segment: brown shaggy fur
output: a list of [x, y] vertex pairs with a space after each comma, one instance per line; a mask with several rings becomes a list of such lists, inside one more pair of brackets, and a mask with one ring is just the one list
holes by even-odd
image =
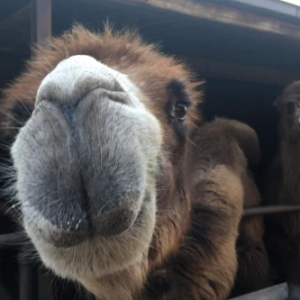
[[115, 35], [108, 26], [103, 34], [95, 34], [77, 25], [72, 31], [49, 41], [47, 47], [39, 47], [34, 51], [34, 55], [28, 64], [27, 71], [7, 89], [1, 102], [1, 118], [2, 138], [12, 142], [16, 135], [15, 127], [22, 127], [33, 111], [37, 90], [43, 78], [62, 60], [73, 55], [83, 54], [91, 56], [112, 68], [126, 74], [139, 88], [146, 97], [142, 99], [147, 108], [159, 121], [162, 128], [163, 140], [163, 150], [159, 158], [161, 176], [157, 181], [157, 208], [156, 227], [148, 256], [140, 263], [123, 270], [96, 280], [80, 282], [92, 293], [110, 300], [120, 299], [219, 300], [225, 299], [229, 293], [234, 282], [237, 264], [235, 246], [246, 187], [244, 180], [251, 181], [246, 173], [247, 164], [243, 151], [247, 157], [254, 153], [254, 161], [257, 154], [243, 135], [234, 137], [227, 132], [228, 142], [221, 138], [223, 129], [217, 126], [216, 136], [216, 146], [212, 145], [211, 136], [206, 136], [205, 131], [213, 130], [213, 126], [204, 128], [198, 133], [204, 132], [195, 139], [195, 148], [191, 149], [191, 142], [188, 137], [195, 127], [198, 113], [195, 105], [189, 109], [187, 116], [187, 136], [178, 138], [174, 134], [174, 130], [167, 120], [165, 113], [168, 97], [167, 87], [170, 81], [176, 80], [184, 84], [186, 93], [194, 105], [199, 100], [200, 94], [194, 88], [200, 83], [193, 83], [193, 76], [184, 66], [173, 59], [160, 54], [154, 46], [143, 44], [137, 35], [127, 32]]
[[[285, 89], [282, 95], [277, 100], [275, 104], [280, 115], [279, 134], [279, 149], [278, 154], [269, 168], [267, 176], [265, 201], [267, 205], [281, 204], [300, 205], [300, 186], [299, 182], [300, 174], [300, 168], [298, 164], [298, 160], [300, 151], [300, 129], [299, 125], [300, 109], [300, 81], [293, 83]], [[271, 216], [267, 218], [268, 224], [267, 239], [268, 249], [273, 263], [278, 269], [278, 279], [295, 283], [300, 284], [300, 213], [290, 213]]]
[[[254, 130], [247, 125], [237, 121], [218, 118], [214, 121], [204, 126], [197, 135], [195, 140], [197, 152], [195, 154], [196, 160], [198, 164], [195, 180], [199, 182], [199, 186], [205, 187], [203, 197], [204, 202], [208, 201], [220, 205], [229, 205], [231, 209], [236, 208], [230, 213], [234, 213], [237, 208], [232, 205], [243, 205], [244, 208], [259, 205], [261, 200], [258, 190], [248, 169], [248, 165], [257, 164], [260, 158], [260, 151], [258, 138]], [[266, 285], [269, 267], [268, 257], [262, 239], [264, 232], [263, 218], [259, 216], [246, 218], [242, 220], [239, 226], [239, 236], [237, 242], [238, 268], [235, 285], [234, 295], [249, 292], [260, 288]], [[242, 190], [239, 195], [238, 189]], [[202, 192], [197, 189], [197, 193]], [[220, 223], [220, 227], [225, 226]], [[232, 257], [235, 254], [231, 252]], [[232, 203], [235, 199], [236, 203]]]

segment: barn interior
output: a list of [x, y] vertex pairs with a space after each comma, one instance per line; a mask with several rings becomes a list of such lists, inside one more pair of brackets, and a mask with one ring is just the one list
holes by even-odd
[[[277, 126], [278, 118], [273, 103], [286, 85], [300, 77], [300, 61], [298, 57], [300, 48], [300, 19], [291, 11], [279, 10], [271, 6], [262, 7], [247, 3], [252, 1], [225, 1], [195, 1], [182, 1], [186, 7], [181, 7], [180, 1], [131, 1], [79, 0], [51, 1], [5, 0], [0, 3], [0, 89], [4, 88], [24, 70], [25, 62], [30, 56], [30, 46], [32, 42], [39, 42], [41, 33], [48, 34], [47, 24], [51, 24], [52, 35], [56, 36], [68, 29], [75, 22], [81, 23], [93, 30], [102, 29], [104, 21], [110, 21], [117, 30], [125, 27], [136, 28], [146, 42], [159, 44], [163, 52], [177, 57], [187, 62], [201, 80], [205, 80], [204, 87], [204, 101], [201, 106], [205, 119], [210, 120], [217, 116], [232, 118], [245, 122], [254, 128], [259, 136], [262, 152], [262, 160], [257, 172], [258, 183], [260, 183], [260, 176], [276, 152], [277, 144]], [[26, 259], [20, 258], [25, 267], [18, 273], [17, 248], [4, 248], [0, 250], [0, 280], [8, 291], [5, 299], [44, 299], [63, 299], [67, 289], [56, 283], [56, 288], [49, 287], [47, 273], [35, 266], [28, 267]], [[15, 287], [26, 274], [32, 278], [26, 289], [38, 285], [39, 289], [28, 298], [22, 297], [24, 286]], [[7, 217], [0, 215], [0, 234], [14, 232], [16, 227]], [[39, 33], [34, 26], [38, 22], [42, 29]], [[78, 294], [74, 299], [80, 299], [80, 294]], [[275, 3], [279, 1], [262, 1]], [[40, 271], [43, 276], [37, 276]]]

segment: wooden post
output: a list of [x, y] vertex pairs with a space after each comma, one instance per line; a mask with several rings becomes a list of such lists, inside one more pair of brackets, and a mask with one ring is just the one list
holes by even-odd
[[36, 266], [34, 265], [32, 260], [28, 258], [27, 259], [25, 254], [25, 250], [23, 254], [23, 248], [19, 253], [18, 262], [19, 260], [19, 300], [38, 300], [37, 273]]
[[54, 275], [52, 275], [49, 271], [44, 268], [39, 268], [38, 275], [38, 299], [41, 300], [51, 300], [56, 299], [54, 293], [54, 287], [53, 283], [54, 281]]
[[0, 299], [3, 300], [12, 300], [12, 298], [9, 294], [7, 290], [5, 288], [2, 283], [1, 278], [3, 278], [3, 275], [1, 271], [2, 271], [1, 268], [2, 268], [1, 263], [1, 251], [0, 253]]
[[43, 44], [47, 38], [51, 36], [52, 30], [52, 9], [51, 0], [31, 0], [31, 42], [34, 43], [39, 44]]

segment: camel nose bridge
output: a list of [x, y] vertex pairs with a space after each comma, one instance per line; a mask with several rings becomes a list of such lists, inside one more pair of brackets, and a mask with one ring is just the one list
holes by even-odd
[[85, 55], [76, 55], [62, 61], [45, 77], [38, 88], [36, 100], [36, 106], [43, 100], [59, 102], [63, 105], [69, 106], [75, 106], [92, 91], [98, 88], [103, 90], [112, 91], [123, 91], [118, 78], [121, 74], [93, 58]]

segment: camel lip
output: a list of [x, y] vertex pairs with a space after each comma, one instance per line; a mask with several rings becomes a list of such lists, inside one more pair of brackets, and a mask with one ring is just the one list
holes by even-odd
[[[30, 230], [37, 240], [45, 242], [45, 244], [50, 245], [56, 248], [67, 248], [79, 246], [79, 245], [88, 240], [92, 240], [98, 237], [104, 238], [113, 238], [117, 236], [122, 236], [139, 222], [142, 216], [142, 212], [141, 207], [136, 211], [121, 207], [112, 212], [110, 212], [104, 216], [100, 215], [92, 221], [89, 214], [85, 214], [82, 218], [76, 221], [73, 217], [72, 222], [67, 222], [68, 227], [58, 226], [54, 224], [33, 207], [30, 207], [30, 213], [23, 213], [25, 216], [25, 227], [30, 228]], [[141, 203], [147, 203], [148, 197], [145, 196]], [[105, 222], [109, 226], [104, 226]], [[28, 211], [28, 206], [26, 206], [26, 207]], [[31, 217], [27, 217], [29, 214]]]
[[[54, 243], [53, 239], [45, 239], [44, 232], [38, 232], [35, 223], [31, 223], [27, 213], [23, 211], [25, 231], [41, 257], [42, 262], [49, 268], [53, 270], [60, 276], [64, 278], [78, 279], [83, 276], [87, 278], [102, 277], [123, 270], [125, 265], [131, 265], [140, 261], [142, 256], [148, 252], [152, 240], [155, 227], [155, 216], [156, 212], [155, 197], [153, 193], [150, 200], [148, 196], [144, 198], [143, 203], [136, 219], [130, 228], [120, 234], [113, 236], [102, 236], [92, 231], [79, 237], [76, 241], [65, 239], [63, 245], [57, 241]], [[92, 263], [90, 268], [85, 268], [82, 262], [92, 258]], [[72, 237], [71, 235], [66, 238]]]

